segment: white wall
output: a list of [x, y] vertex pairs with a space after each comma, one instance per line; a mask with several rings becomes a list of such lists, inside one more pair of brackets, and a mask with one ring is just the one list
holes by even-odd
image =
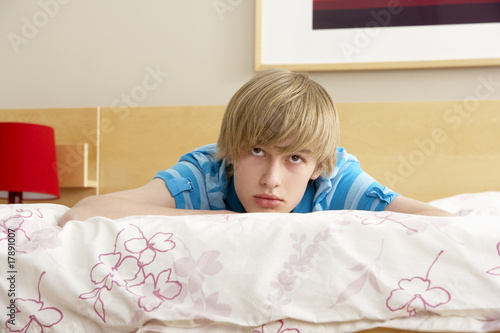
[[[226, 104], [234, 92], [254, 74], [254, 0], [47, 0], [0, 0], [0, 108], [31, 108], [105, 106], [118, 105], [203, 105]], [[500, 67], [478, 68], [310, 73], [327, 88], [337, 102], [428, 100], [459, 100], [474, 96], [478, 87], [483, 85], [481, 98], [500, 99]], [[225, 4], [227, 11], [221, 12], [221, 4]]]

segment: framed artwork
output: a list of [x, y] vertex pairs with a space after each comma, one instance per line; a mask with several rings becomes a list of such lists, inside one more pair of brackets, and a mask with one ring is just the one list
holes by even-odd
[[500, 66], [500, 0], [256, 0], [256, 18], [255, 63], [256, 70], [277, 67], [308, 71], [397, 69], [489, 66]]

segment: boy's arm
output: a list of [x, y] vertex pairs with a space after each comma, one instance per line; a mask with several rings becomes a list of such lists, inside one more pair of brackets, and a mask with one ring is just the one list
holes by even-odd
[[396, 196], [389, 204], [384, 210], [389, 211], [404, 213], [420, 215], [437, 216], [453, 216], [455, 215], [423, 202], [405, 197], [401, 196]]
[[192, 210], [176, 209], [175, 201], [167, 188], [163, 180], [155, 178], [147, 184], [136, 189], [129, 190], [84, 198], [63, 215], [59, 222], [60, 227], [70, 220], [82, 220], [95, 216], [103, 216], [108, 218], [115, 219], [126, 216], [137, 215], [168, 215], [172, 216], [179, 215], [229, 214], [234, 212], [226, 211], [198, 210]]

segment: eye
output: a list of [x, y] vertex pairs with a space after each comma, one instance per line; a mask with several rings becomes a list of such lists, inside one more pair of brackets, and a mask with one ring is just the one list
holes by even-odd
[[256, 147], [251, 150], [251, 153], [256, 156], [263, 156], [264, 154], [263, 150], [260, 148]]
[[302, 162], [303, 162], [303, 160], [301, 156], [297, 155], [292, 155], [289, 157], [289, 161], [294, 164], [298, 164]]

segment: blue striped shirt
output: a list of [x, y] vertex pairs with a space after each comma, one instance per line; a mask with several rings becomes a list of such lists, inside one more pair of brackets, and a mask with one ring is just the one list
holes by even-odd
[[[168, 189], [174, 198], [178, 209], [217, 210], [228, 210], [238, 212], [246, 212], [236, 194], [232, 178], [227, 178], [226, 173], [227, 161], [215, 159], [216, 147], [215, 143], [197, 149], [181, 157], [176, 165], [165, 171], [159, 171], [154, 178], [159, 178], [164, 180]], [[359, 163], [355, 156], [347, 153], [344, 148], [339, 147], [337, 151], [337, 164], [332, 174], [328, 177], [320, 176], [306, 190], [302, 199], [292, 212], [297, 213], [304, 213], [327, 210], [365, 210], [382, 211], [398, 194], [378, 183], [360, 168]]]

